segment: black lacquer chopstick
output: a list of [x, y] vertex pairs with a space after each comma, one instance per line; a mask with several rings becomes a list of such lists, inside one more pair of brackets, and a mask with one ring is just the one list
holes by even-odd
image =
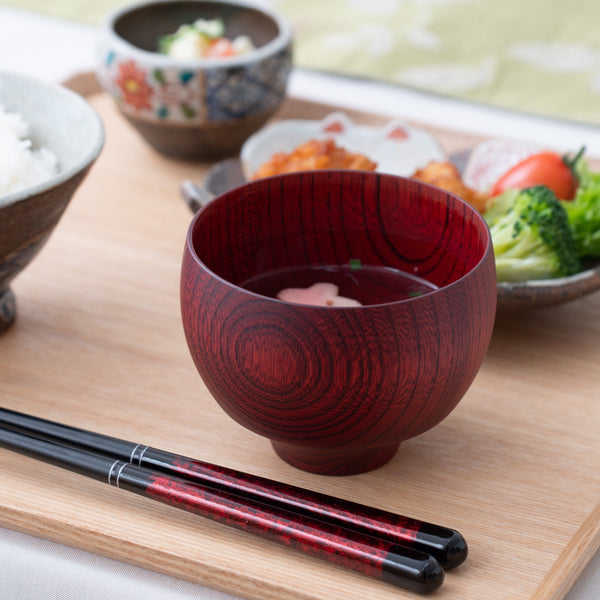
[[139, 444], [73, 427], [6, 409], [0, 409], [0, 423], [30, 433], [50, 439], [69, 443], [142, 466], [172, 474], [185, 479], [246, 498], [256, 498], [265, 503], [306, 516], [428, 553], [434, 557], [444, 569], [450, 569], [459, 565], [466, 559], [468, 552], [467, 544], [462, 535], [456, 530], [385, 511], [208, 463]]
[[117, 487], [258, 535], [367, 576], [420, 593], [432, 592], [443, 583], [444, 571], [435, 558], [425, 553], [381, 540], [258, 502], [252, 502], [221, 490], [210, 489], [175, 476], [135, 465], [131, 463], [57, 442], [39, 438], [5, 427], [0, 427], [0, 446], [11, 450], [104, 482]]

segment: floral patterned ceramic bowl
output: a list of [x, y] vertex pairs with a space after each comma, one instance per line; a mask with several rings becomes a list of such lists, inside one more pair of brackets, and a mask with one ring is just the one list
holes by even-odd
[[[248, 0], [203, 1], [199, 0], [152, 0], [118, 9], [108, 16], [101, 30], [97, 74], [100, 84], [112, 96], [123, 115], [155, 149], [164, 154], [182, 158], [215, 159], [236, 153], [247, 137], [260, 128], [279, 107], [285, 95], [292, 59], [292, 34], [290, 24], [277, 12]], [[254, 48], [244, 54], [215, 58], [175, 58], [158, 52], [159, 39], [175, 32], [181, 25], [194, 23], [197, 19], [222, 21], [227, 39], [246, 34], [252, 41]]]

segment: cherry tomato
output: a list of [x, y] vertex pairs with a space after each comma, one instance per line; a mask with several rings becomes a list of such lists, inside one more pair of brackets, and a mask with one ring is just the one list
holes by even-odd
[[491, 195], [495, 196], [508, 189], [522, 189], [536, 185], [544, 185], [550, 188], [560, 200], [573, 200], [579, 182], [573, 171], [571, 164], [557, 153], [547, 151], [530, 156], [511, 168], [496, 182], [491, 191]]

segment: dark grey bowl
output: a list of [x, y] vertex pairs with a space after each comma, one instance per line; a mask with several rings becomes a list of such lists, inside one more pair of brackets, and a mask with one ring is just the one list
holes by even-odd
[[32, 261], [47, 241], [70, 201], [75, 191], [100, 153], [104, 142], [104, 130], [99, 115], [81, 96], [63, 87], [47, 84], [20, 75], [0, 72], [0, 104], [9, 112], [19, 113], [30, 126], [33, 145], [46, 147], [58, 156], [59, 170], [58, 174], [35, 186], [0, 197], [0, 334], [14, 322], [16, 309], [15, 298], [9, 286], [12, 280]]
[[545, 280], [518, 282], [498, 282], [498, 312], [511, 312], [551, 307], [575, 300], [600, 290], [600, 263], [595, 263], [579, 273], [571, 276]]
[[[114, 99], [121, 112], [151, 146], [163, 154], [181, 158], [212, 160], [237, 153], [245, 140], [263, 125], [280, 106], [285, 96], [292, 60], [292, 32], [289, 23], [277, 12], [249, 1], [154, 0], [120, 8], [108, 16], [101, 30], [97, 73], [100, 84]], [[235, 58], [180, 60], [156, 53], [158, 38], [173, 32], [182, 24], [192, 22], [199, 18], [224, 20], [226, 36], [232, 38], [241, 34], [249, 35], [257, 49]]]

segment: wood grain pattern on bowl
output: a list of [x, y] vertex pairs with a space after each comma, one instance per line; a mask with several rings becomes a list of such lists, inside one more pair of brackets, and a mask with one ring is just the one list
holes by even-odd
[[[370, 172], [342, 171], [313, 171], [257, 180], [212, 200], [195, 217], [190, 227], [182, 265], [181, 302], [184, 328], [191, 355], [202, 378], [216, 400], [231, 417], [249, 429], [270, 439], [278, 455], [295, 467], [322, 474], [348, 474], [369, 471], [387, 462], [395, 453], [400, 442], [434, 427], [453, 410], [472, 382], [484, 358], [492, 333], [496, 303], [495, 268], [489, 233], [481, 216], [462, 200], [439, 189], [404, 178]], [[297, 305], [249, 291], [243, 285], [247, 280], [286, 269], [316, 265], [343, 265], [358, 257], [363, 265], [390, 267], [422, 277], [438, 287], [425, 295], [350, 308]]]

